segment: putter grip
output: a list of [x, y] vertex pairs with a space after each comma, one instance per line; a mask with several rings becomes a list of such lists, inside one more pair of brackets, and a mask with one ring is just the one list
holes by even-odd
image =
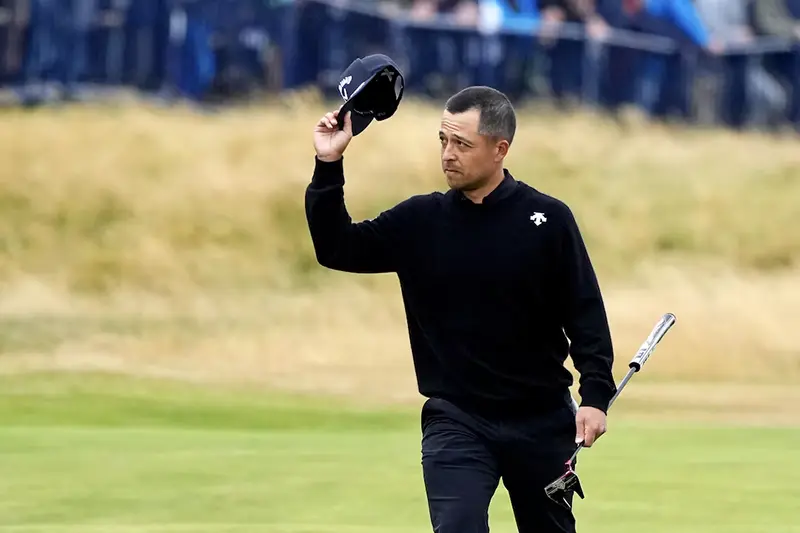
[[656, 346], [671, 327], [675, 323], [676, 319], [675, 315], [671, 313], [666, 313], [655, 326], [650, 334], [640, 347], [636, 354], [629, 363], [629, 367], [634, 369], [638, 372], [648, 359], [653, 352]]

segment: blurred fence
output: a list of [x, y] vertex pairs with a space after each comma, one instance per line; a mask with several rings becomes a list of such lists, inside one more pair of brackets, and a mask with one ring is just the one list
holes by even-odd
[[800, 49], [794, 42], [762, 38], [714, 55], [672, 39], [614, 28], [603, 40], [591, 39], [580, 25], [562, 25], [558, 33], [547, 40], [535, 26], [505, 24], [484, 12], [476, 28], [443, 16], [417, 21], [390, 4], [367, 0], [1, 0], [0, 4], [0, 80], [25, 102], [85, 94], [88, 87], [134, 87], [140, 90], [201, 100], [225, 100], [267, 91], [274, 92], [315, 85], [334, 96], [337, 76], [353, 58], [378, 51], [391, 55], [405, 71], [408, 92], [443, 97], [468, 84], [494, 85], [516, 99], [530, 98], [580, 101], [584, 105], [613, 110], [626, 105], [636, 106], [651, 116], [676, 116], [688, 122], [721, 123], [734, 127], [800, 124]]

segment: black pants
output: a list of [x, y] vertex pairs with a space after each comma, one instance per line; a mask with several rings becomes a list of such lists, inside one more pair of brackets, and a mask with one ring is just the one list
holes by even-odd
[[495, 420], [469, 413], [444, 400], [428, 399], [422, 409], [422, 458], [423, 474], [434, 533], [485, 533], [489, 532], [488, 507], [501, 479], [508, 492], [519, 533], [575, 533], [575, 519], [572, 512], [558, 505], [546, 496], [544, 487], [564, 473], [565, 463], [575, 448], [575, 417], [572, 404], [565, 400], [564, 407], [546, 414]]

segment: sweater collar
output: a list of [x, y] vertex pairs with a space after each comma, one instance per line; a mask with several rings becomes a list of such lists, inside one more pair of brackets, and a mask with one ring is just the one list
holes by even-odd
[[497, 187], [486, 196], [481, 204], [476, 204], [470, 200], [462, 191], [451, 191], [455, 200], [459, 204], [471, 204], [475, 206], [492, 206], [511, 196], [516, 190], [518, 183], [513, 177], [507, 169], [503, 169], [504, 174], [504, 178]]

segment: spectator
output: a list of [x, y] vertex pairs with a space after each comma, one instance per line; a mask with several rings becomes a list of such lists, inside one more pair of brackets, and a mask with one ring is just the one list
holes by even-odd
[[749, 5], [754, 33], [758, 35], [784, 38], [788, 40], [795, 40], [800, 38], [800, 25], [790, 9], [790, 2], [786, 0], [750, 0]]
[[38, 105], [49, 98], [48, 86], [53, 82], [53, 74], [56, 68], [58, 51], [56, 37], [57, 5], [56, 0], [30, 0], [30, 28], [27, 38], [27, 44], [24, 55], [22, 69], [22, 78], [23, 88], [21, 99], [25, 105]]
[[602, 0], [599, 11], [600, 15], [614, 27], [672, 39], [678, 46], [678, 50], [670, 55], [658, 54], [640, 51], [620, 51], [609, 58], [609, 70], [616, 85], [631, 77], [626, 72], [636, 72], [632, 84], [615, 89], [607, 100], [613, 107], [629, 99], [655, 117], [663, 117], [674, 107], [683, 118], [689, 119], [691, 115], [691, 101], [688, 89], [692, 82], [697, 66], [697, 51], [703, 51], [715, 55], [722, 49], [711, 37], [691, 0]]
[[[480, 84], [502, 86], [504, 92], [512, 100], [522, 97], [528, 91], [527, 82], [529, 78], [526, 74], [533, 64], [534, 35], [540, 23], [540, 14], [535, 0], [480, 0], [480, 28], [484, 36], [484, 57], [492, 62], [492, 68], [488, 76], [479, 76]], [[496, 35], [501, 30], [507, 31], [502, 39]]]
[[538, 5], [544, 24], [556, 28], [560, 22], [584, 24], [591, 37], [600, 38], [607, 33], [607, 24], [597, 11], [598, 0], [538, 0]]
[[697, 8], [713, 39], [730, 52], [720, 57], [716, 63], [722, 79], [722, 97], [718, 100], [723, 121], [734, 128], [739, 128], [743, 126], [752, 102], [757, 122], [764, 124], [775, 124], [785, 110], [787, 98], [785, 92], [778, 82], [765, 71], [757, 57], [735, 53], [736, 48], [753, 42], [754, 36], [748, 20], [748, 0], [696, 0]]
[[433, 18], [438, 15], [449, 15], [453, 16], [456, 22], [469, 26], [474, 26], [477, 22], [478, 6], [476, 0], [414, 0], [410, 5], [410, 13], [412, 17], [421, 20], [427, 20]]
[[[467, 33], [463, 32], [428, 27], [411, 28], [407, 33], [407, 42], [412, 50], [410, 59], [415, 68], [406, 78], [408, 89], [419, 88], [430, 96], [437, 97], [454, 92], [464, 81], [467, 71], [470, 67]], [[423, 21], [445, 16], [451, 22], [461, 26], [476, 27], [478, 20], [478, 7], [477, 0], [413, 0], [410, 5], [409, 13], [412, 18]]]
[[496, 8], [499, 15], [499, 20], [502, 27], [512, 29], [519, 29], [532, 32], [538, 25], [540, 21], [540, 13], [536, 4], [536, 0], [481, 0], [480, 3], [482, 10], [492, 7]]
[[415, 0], [409, 4], [409, 13], [412, 18], [419, 20], [427, 20], [432, 18], [436, 15], [438, 6], [437, 0]]
[[697, 47], [711, 51], [719, 51], [719, 45], [712, 40], [692, 0], [598, 0], [598, 14], [615, 26], [623, 26], [636, 31], [670, 38], [676, 41], [682, 46]]
[[30, 5], [31, 11], [31, 29], [28, 48], [24, 62], [23, 79], [25, 86], [23, 101], [27, 104], [37, 104], [49, 98], [48, 89], [51, 85], [60, 86], [66, 99], [76, 98], [78, 86], [87, 69], [89, 47], [88, 42], [90, 27], [96, 15], [97, 6], [94, 0], [32, 0]]
[[753, 33], [748, 24], [746, 0], [694, 0], [696, 8], [712, 39], [719, 41], [724, 45], [748, 43], [752, 41]]
[[166, 46], [169, 30], [169, 7], [166, 0], [149, 0], [144, 2], [140, 1], [129, 1], [125, 13], [127, 29], [130, 35], [129, 43], [133, 50], [133, 60], [130, 72], [130, 79], [138, 88], [148, 91], [157, 90], [159, 81], [163, 75], [165, 62], [163, 55], [158, 52]]
[[78, 89], [83, 77], [87, 72], [89, 48], [89, 33], [97, 15], [97, 5], [96, 0], [58, 0], [59, 9], [57, 18], [58, 24], [59, 58], [60, 69], [59, 80], [63, 85], [64, 97], [69, 100], [78, 97]]
[[28, 25], [29, 11], [29, 0], [1, 0], [0, 5], [8, 15], [5, 46], [1, 76], [4, 80], [13, 79], [19, 75], [23, 59], [25, 40], [25, 30]]
[[190, 0], [174, 0], [169, 4], [170, 12], [169, 40], [165, 53], [165, 73], [161, 90], [161, 96], [168, 100], [181, 96], [197, 102], [205, 97], [217, 74], [217, 63], [211, 44], [211, 32], [210, 23], [204, 19], [202, 11], [203, 5]]
[[793, 42], [793, 49], [787, 53], [770, 54], [764, 57], [763, 64], [765, 71], [781, 84], [789, 97], [790, 103], [788, 113], [788, 118], [794, 125], [796, 129], [800, 129], [800, 47], [797, 43], [800, 39], [800, 0], [750, 0], [749, 9], [751, 23], [755, 34], [761, 36], [782, 38]]
[[[600, 38], [607, 32], [607, 25], [596, 9], [595, 0], [538, 0], [538, 9], [541, 14], [541, 40], [548, 48], [548, 55], [550, 67], [549, 76], [552, 91], [558, 103], [563, 104], [568, 97], [581, 98], [583, 91], [584, 59], [586, 55], [586, 45], [583, 37], [587, 32], [591, 37]], [[560, 38], [556, 37], [565, 24], [582, 25], [577, 33]]]
[[448, 13], [453, 15], [456, 22], [464, 26], [475, 27], [478, 21], [478, 4], [477, 0], [440, 0], [439, 9], [439, 13]]

